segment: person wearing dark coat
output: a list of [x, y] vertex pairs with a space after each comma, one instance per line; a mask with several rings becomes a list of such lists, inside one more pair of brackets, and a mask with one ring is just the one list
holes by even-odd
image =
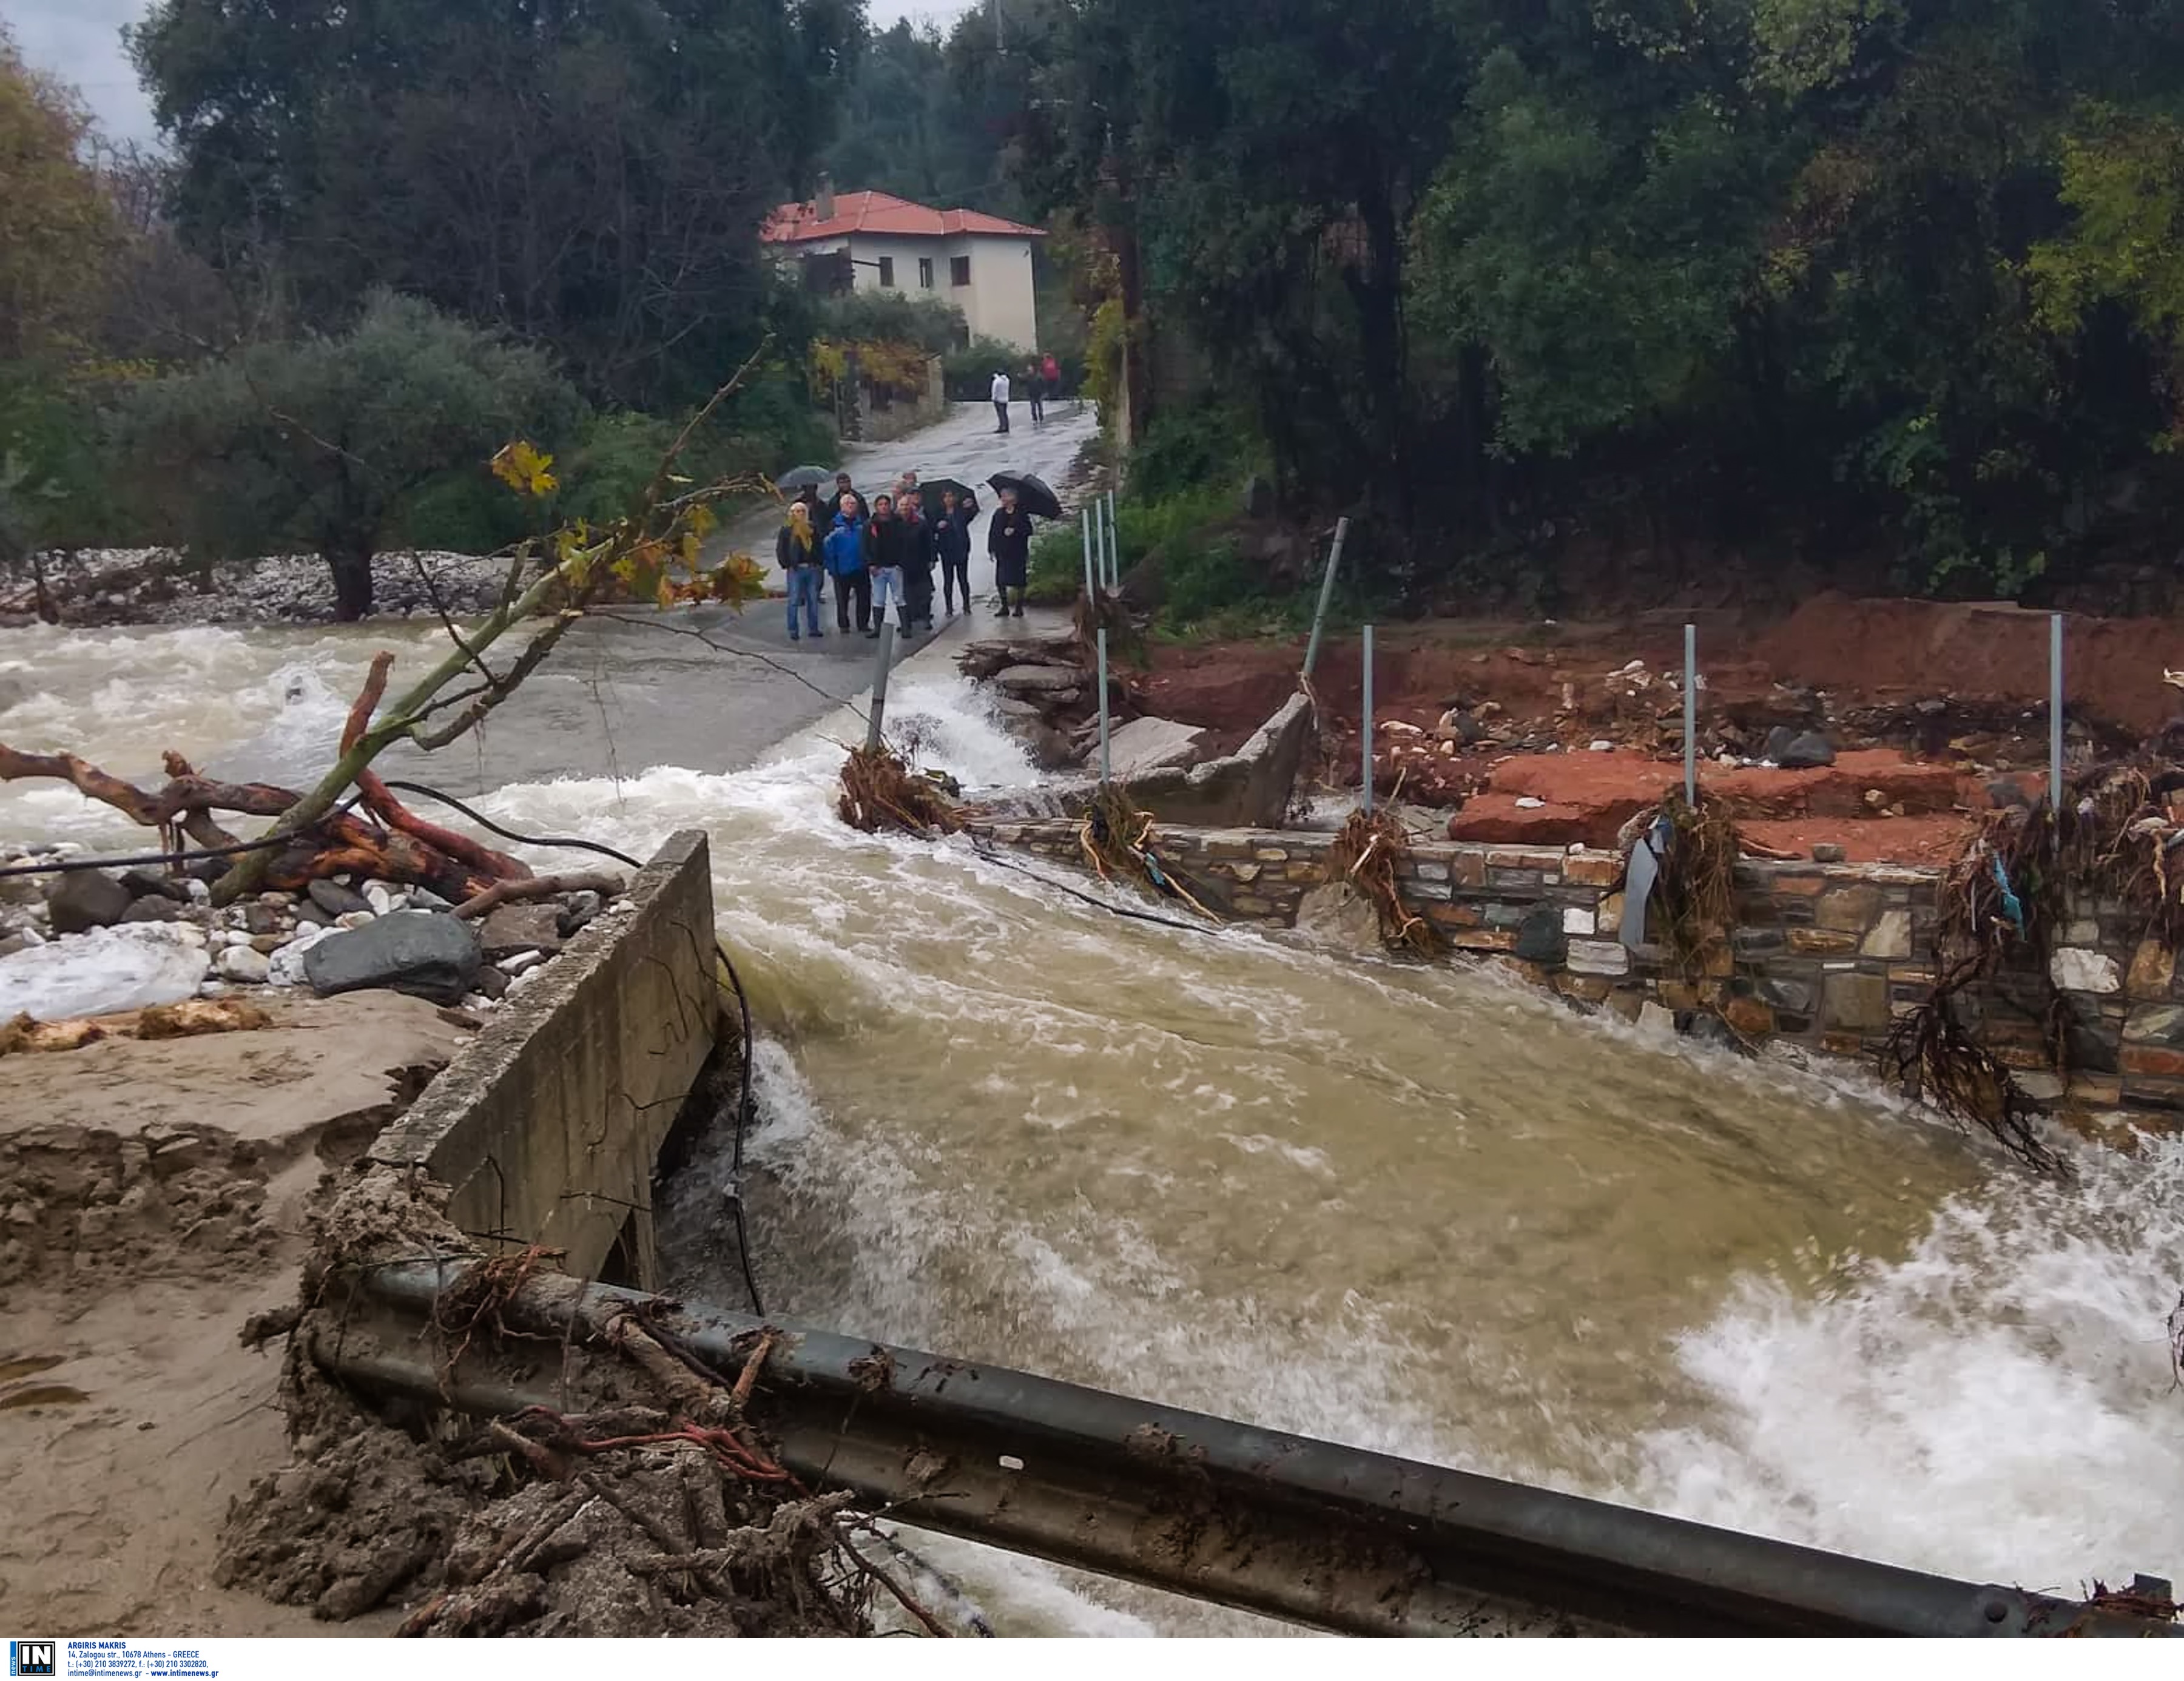
[[933, 524], [925, 519], [922, 500], [914, 491], [898, 503], [903, 521], [911, 536], [905, 568], [905, 621], [910, 626], [922, 626], [928, 632], [933, 631], [933, 571], [937, 556]]
[[907, 520], [895, 509], [893, 498], [883, 493], [875, 501], [873, 518], [866, 531], [866, 562], [872, 578], [872, 617], [866, 634], [878, 637], [890, 601], [898, 607], [901, 631], [907, 636], [912, 623], [905, 576], [914, 557], [916, 541]]
[[855, 504], [855, 518], [861, 528], [868, 524], [871, 517], [870, 508], [865, 498], [854, 488], [850, 475], [845, 471], [837, 473], [834, 502], [838, 506], [843, 496], [853, 498]]
[[960, 587], [966, 615], [971, 612], [971, 597], [968, 583], [968, 564], [972, 550], [971, 524], [976, 510], [975, 502], [970, 503], [971, 513], [967, 514], [955, 490], [943, 492], [943, 507], [933, 522], [933, 545], [941, 576], [944, 598], [949, 619], [956, 617], [956, 596]]
[[1000, 491], [1000, 504], [989, 524], [988, 550], [994, 563], [996, 583], [1004, 617], [1010, 615], [1009, 595], [1012, 589], [1016, 594], [1013, 616], [1024, 616], [1023, 596], [1028, 583], [1028, 551], [1032, 533], [1032, 517], [1017, 507], [1015, 490], [1005, 487]]

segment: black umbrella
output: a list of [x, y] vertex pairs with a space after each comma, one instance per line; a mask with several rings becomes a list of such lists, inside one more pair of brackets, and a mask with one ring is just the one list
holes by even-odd
[[991, 476], [988, 482], [997, 490], [1011, 489], [1016, 490], [1019, 509], [1035, 516], [1055, 520], [1063, 518], [1063, 510], [1055, 493], [1044, 481], [1036, 476], [1000, 473]]
[[975, 500], [975, 494], [972, 488], [959, 481], [944, 477], [922, 482], [917, 490], [928, 518], [937, 516], [942, 509], [944, 493], [953, 490], [956, 494], [960, 504]]
[[816, 487], [821, 484], [831, 482], [835, 476], [834, 470], [809, 465], [792, 469], [777, 480], [777, 487], [784, 493], [791, 493]]

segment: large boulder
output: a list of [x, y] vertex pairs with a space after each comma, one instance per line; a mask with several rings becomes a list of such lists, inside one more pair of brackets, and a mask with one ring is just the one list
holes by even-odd
[[488, 960], [497, 960], [524, 951], [537, 951], [550, 955], [559, 953], [566, 942], [559, 931], [561, 908], [557, 902], [504, 905], [493, 910], [484, 920], [482, 933], [482, 953]]
[[478, 938], [470, 924], [444, 913], [404, 911], [381, 917], [360, 927], [318, 940], [304, 954], [304, 968], [311, 986], [322, 996], [370, 988], [387, 988], [447, 1005], [458, 1004], [469, 992], [483, 960]]
[[115, 878], [96, 868], [69, 871], [56, 876], [47, 890], [47, 900], [53, 931], [59, 934], [77, 934], [119, 924], [129, 910], [135, 897]]
[[180, 1001], [193, 995], [206, 973], [207, 956], [202, 937], [170, 925], [146, 924], [100, 929], [0, 957], [0, 1021], [25, 1012], [41, 1021], [103, 1015]]

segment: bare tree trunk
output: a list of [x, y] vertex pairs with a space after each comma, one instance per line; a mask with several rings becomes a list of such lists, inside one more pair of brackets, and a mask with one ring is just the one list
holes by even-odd
[[373, 605], [372, 553], [368, 546], [359, 545], [321, 551], [332, 573], [337, 603], [337, 618], [343, 622], [354, 622], [369, 615]]

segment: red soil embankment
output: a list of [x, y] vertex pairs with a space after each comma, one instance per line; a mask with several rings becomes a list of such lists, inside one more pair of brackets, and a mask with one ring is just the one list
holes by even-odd
[[[2049, 683], [2050, 615], [2005, 604], [1953, 604], [1894, 599], [1858, 599], [1830, 592], [1814, 598], [1751, 645], [1752, 657], [1781, 680], [1880, 700], [1895, 694], [2045, 702]], [[2153, 619], [2102, 619], [2069, 615], [2065, 621], [2064, 671], [2066, 704], [2144, 735], [2153, 733], [2184, 709], [2184, 697], [2162, 682], [2164, 668], [2184, 667], [2184, 621]]]

